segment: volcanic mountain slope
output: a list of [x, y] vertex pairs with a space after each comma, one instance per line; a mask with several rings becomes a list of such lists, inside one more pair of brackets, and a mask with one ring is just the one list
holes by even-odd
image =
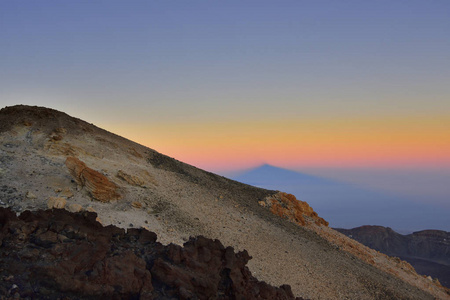
[[425, 230], [406, 235], [399, 234], [390, 228], [379, 226], [363, 226], [351, 229], [335, 229], [338, 231], [369, 247], [391, 256], [399, 257], [407, 261], [416, 269], [418, 273], [435, 277], [445, 286], [450, 287], [450, 233], [445, 231], [435, 230]]
[[290, 284], [294, 295], [312, 299], [446, 299], [450, 297], [445, 289], [418, 275], [406, 263], [393, 260], [366, 247], [327, 227], [325, 222], [304, 202], [297, 202], [294, 196], [245, 185], [185, 164], [80, 120], [54, 110], [40, 107], [15, 106], [3, 108], [0, 113], [0, 205], [10, 207], [17, 212], [49, 208], [65, 208], [70, 211], [96, 211], [102, 225], [112, 224], [123, 228], [136, 227], [148, 228], [158, 235], [158, 241], [164, 244], [173, 243], [180, 245], [192, 236], [202, 235], [208, 238], [218, 239], [226, 246], [232, 246], [238, 251], [247, 250], [252, 259], [247, 263], [252, 275], [273, 285]]

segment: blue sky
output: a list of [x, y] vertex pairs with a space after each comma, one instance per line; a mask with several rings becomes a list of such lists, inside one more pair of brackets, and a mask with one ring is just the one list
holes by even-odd
[[215, 2], [194, 1], [3, 1], [0, 5], [1, 68], [3, 97], [13, 102], [18, 98], [42, 97], [64, 108], [74, 109], [70, 103], [75, 100], [95, 106], [111, 105], [111, 114], [116, 107], [126, 109], [133, 105], [159, 109], [189, 119], [182, 113], [188, 110], [196, 118], [221, 117], [226, 120], [246, 116], [261, 118], [273, 111], [275, 101], [280, 109], [278, 114], [343, 116], [353, 114], [391, 113], [396, 114], [433, 113], [449, 109], [448, 98], [450, 92], [447, 81], [450, 76], [450, 42], [448, 36], [450, 28], [450, 4], [446, 1], [238, 1]]

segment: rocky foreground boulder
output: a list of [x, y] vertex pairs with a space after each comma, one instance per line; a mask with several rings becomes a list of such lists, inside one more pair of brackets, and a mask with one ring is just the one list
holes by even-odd
[[235, 253], [232, 247], [224, 247], [220, 241], [202, 237], [192, 238], [182, 246], [171, 244], [164, 246], [158, 242], [156, 234], [145, 229], [123, 229], [113, 226], [104, 227], [96, 221], [97, 213], [87, 212], [73, 213], [59, 209], [32, 212], [26, 211], [18, 216], [11, 209], [0, 208], [0, 294], [12, 298], [65, 299], [255, 299], [303, 299], [293, 297], [290, 286], [286, 285], [276, 288], [254, 278], [246, 266], [250, 257], [246, 251]]

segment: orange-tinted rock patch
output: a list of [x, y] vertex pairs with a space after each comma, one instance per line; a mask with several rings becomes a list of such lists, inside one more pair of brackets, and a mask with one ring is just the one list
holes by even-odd
[[136, 176], [131, 175], [122, 170], [119, 170], [117, 174], [117, 177], [125, 181], [131, 185], [136, 186], [145, 187], [146, 185], [144, 180]]
[[272, 213], [286, 219], [290, 220], [290, 221], [303, 226], [307, 224], [307, 220], [305, 220], [305, 216], [310, 220], [311, 220], [318, 225], [323, 225], [328, 226], [329, 223], [322, 218], [310, 207], [308, 203], [303, 201], [297, 200], [294, 195], [282, 192], [280, 192], [260, 202], [259, 204], [264, 207], [268, 207]]
[[93, 199], [103, 202], [109, 202], [112, 200], [120, 199], [121, 195], [117, 191], [118, 187], [112, 182], [104, 175], [99, 172], [87, 167], [85, 163], [74, 157], [68, 157], [65, 163], [71, 174], [75, 179], [79, 185], [86, 188], [86, 189], [91, 195]]

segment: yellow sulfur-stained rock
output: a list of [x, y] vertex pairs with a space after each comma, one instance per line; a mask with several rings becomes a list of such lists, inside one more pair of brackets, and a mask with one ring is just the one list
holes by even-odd
[[26, 197], [26, 198], [31, 199], [36, 199], [37, 198], [36, 195], [31, 192], [27, 192]]
[[71, 203], [73, 204], [68, 205], [67, 210], [74, 213], [77, 212], [79, 212], [83, 210], [83, 207], [79, 204], [75, 203]]
[[57, 208], [57, 209], [61, 209], [65, 208], [66, 204], [66, 199], [59, 197], [50, 197], [47, 203], [47, 207], [50, 209]]
[[125, 181], [131, 185], [136, 186], [145, 187], [145, 181], [140, 178], [136, 176], [128, 174], [122, 170], [119, 170], [117, 174], [117, 177]]
[[59, 196], [67, 198], [72, 198], [74, 195], [72, 191], [71, 192], [70, 188], [65, 188], [60, 192]]
[[131, 206], [135, 208], [142, 208], [142, 204], [139, 202], [135, 201], [133, 202], [132, 202]]

